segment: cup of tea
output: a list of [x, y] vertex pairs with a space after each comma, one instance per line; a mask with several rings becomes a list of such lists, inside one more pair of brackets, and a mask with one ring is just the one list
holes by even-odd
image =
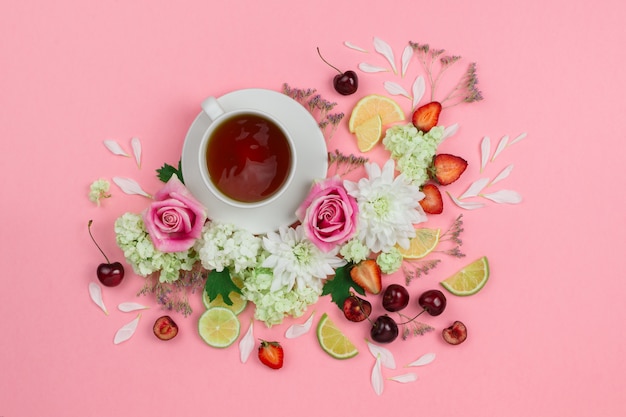
[[202, 102], [202, 108], [212, 122], [205, 132], [200, 147], [200, 161], [203, 180], [210, 192], [227, 204], [241, 208], [253, 208], [268, 204], [281, 196], [289, 185], [295, 173], [296, 157], [292, 138], [283, 124], [272, 115], [258, 110], [244, 109], [225, 111], [214, 97], [210, 97]]

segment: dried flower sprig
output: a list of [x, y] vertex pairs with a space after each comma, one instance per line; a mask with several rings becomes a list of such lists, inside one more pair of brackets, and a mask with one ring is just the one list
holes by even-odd
[[402, 324], [402, 332], [401, 336], [404, 341], [411, 335], [416, 336], [420, 336], [435, 330], [435, 328], [425, 323], [413, 320], [409, 317], [403, 314], [399, 313], [401, 318], [407, 321]]
[[404, 260], [402, 267], [402, 271], [405, 278], [406, 286], [410, 285], [410, 282], [414, 279], [420, 278], [422, 275], [426, 275], [442, 261], [439, 259], [432, 259], [430, 260]]
[[[437, 85], [445, 72], [457, 62], [461, 60], [461, 56], [455, 55], [444, 55], [445, 49], [433, 49], [427, 44], [422, 44], [410, 41], [409, 43], [418, 59], [422, 64], [426, 72], [431, 89], [431, 101], [435, 101], [435, 94]], [[476, 63], [470, 63], [466, 72], [453, 89], [443, 99], [438, 101], [445, 107], [451, 107], [464, 102], [469, 103], [482, 100], [483, 98], [482, 94], [477, 88], [478, 81], [476, 67]], [[438, 60], [439, 64], [439, 68], [435, 77], [434, 73], [435, 69], [433, 64]]]
[[336, 149], [333, 153], [329, 152], [328, 157], [329, 168], [334, 165], [334, 174], [342, 177], [348, 174], [354, 170], [362, 166], [366, 163], [369, 162], [369, 158], [361, 156], [356, 156], [352, 154], [346, 155]]
[[345, 116], [343, 112], [335, 113], [330, 113], [338, 103], [327, 101], [320, 94], [316, 94], [318, 90], [309, 88], [305, 89], [294, 88], [285, 83], [283, 83], [282, 92], [302, 105], [308, 110], [318, 123], [318, 125], [327, 140], [332, 137], [341, 121]]
[[181, 271], [179, 279], [171, 283], [159, 281], [158, 273], [147, 276], [143, 287], [136, 295], [143, 295], [154, 294], [158, 304], [167, 310], [172, 310], [181, 313], [186, 317], [192, 313], [192, 309], [188, 298], [189, 294], [193, 294], [199, 291], [203, 290], [207, 276], [207, 273], [200, 268], [195, 268], [191, 271]]
[[443, 253], [447, 255], [459, 258], [465, 257], [465, 254], [461, 252], [462, 241], [460, 238], [461, 233], [464, 231], [463, 226], [463, 214], [460, 214], [455, 220], [448, 230], [447, 230], [440, 236], [439, 243], [447, 241], [454, 243], [454, 247], [444, 250], [440, 250], [436, 252]]

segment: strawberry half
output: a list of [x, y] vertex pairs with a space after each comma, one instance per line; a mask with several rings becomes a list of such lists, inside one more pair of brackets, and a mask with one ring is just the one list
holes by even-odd
[[442, 213], [443, 209], [443, 203], [442, 196], [438, 188], [435, 184], [429, 183], [423, 186], [421, 191], [424, 193], [425, 197], [421, 200], [419, 202], [424, 211], [429, 214], [438, 214]]
[[261, 341], [258, 351], [258, 356], [261, 362], [262, 363], [272, 369], [278, 369], [282, 368], [283, 364], [284, 356], [284, 352], [282, 346], [277, 342], [273, 342]]
[[460, 177], [467, 167], [467, 161], [460, 157], [449, 154], [437, 154], [433, 161], [432, 174], [431, 176], [441, 185], [448, 185], [456, 181]]
[[350, 271], [350, 276], [355, 283], [371, 294], [376, 294], [380, 293], [382, 286], [381, 276], [382, 276], [380, 268], [374, 259], [366, 259], [353, 266]]
[[433, 101], [422, 106], [416, 109], [412, 116], [412, 122], [415, 127], [425, 133], [429, 132], [433, 127], [437, 125], [439, 116], [442, 110], [442, 106], [439, 102]]

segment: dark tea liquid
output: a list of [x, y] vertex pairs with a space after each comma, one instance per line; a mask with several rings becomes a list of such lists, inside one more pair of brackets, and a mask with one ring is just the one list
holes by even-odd
[[224, 121], [212, 134], [207, 147], [206, 160], [209, 177], [218, 190], [230, 198], [241, 202], [252, 203], [261, 201], [270, 197], [281, 188], [288, 176], [292, 160], [291, 150], [288, 141], [283, 132], [275, 123], [259, 115], [253, 114], [240, 114]]

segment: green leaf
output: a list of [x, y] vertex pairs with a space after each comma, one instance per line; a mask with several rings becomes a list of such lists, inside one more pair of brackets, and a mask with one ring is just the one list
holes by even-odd
[[230, 272], [228, 268], [224, 268], [220, 273], [215, 270], [210, 271], [205, 285], [205, 289], [210, 301], [215, 300], [221, 293], [224, 303], [230, 306], [233, 303], [229, 296], [230, 292], [235, 292], [241, 294], [241, 290], [235, 285], [231, 278]]
[[182, 172], [182, 167], [180, 159], [178, 163], [178, 168], [175, 167], [166, 163], [160, 168], [156, 170], [157, 176], [161, 181], [165, 183], [169, 181], [172, 175], [176, 174], [180, 181], [184, 183]]
[[351, 262], [346, 265], [336, 269], [334, 278], [327, 280], [326, 281], [323, 288], [322, 295], [331, 295], [331, 300], [341, 309], [343, 308], [343, 304], [346, 298], [348, 298], [351, 294], [351, 289], [362, 295], [365, 295], [365, 291], [351, 279], [349, 272], [353, 265]]

